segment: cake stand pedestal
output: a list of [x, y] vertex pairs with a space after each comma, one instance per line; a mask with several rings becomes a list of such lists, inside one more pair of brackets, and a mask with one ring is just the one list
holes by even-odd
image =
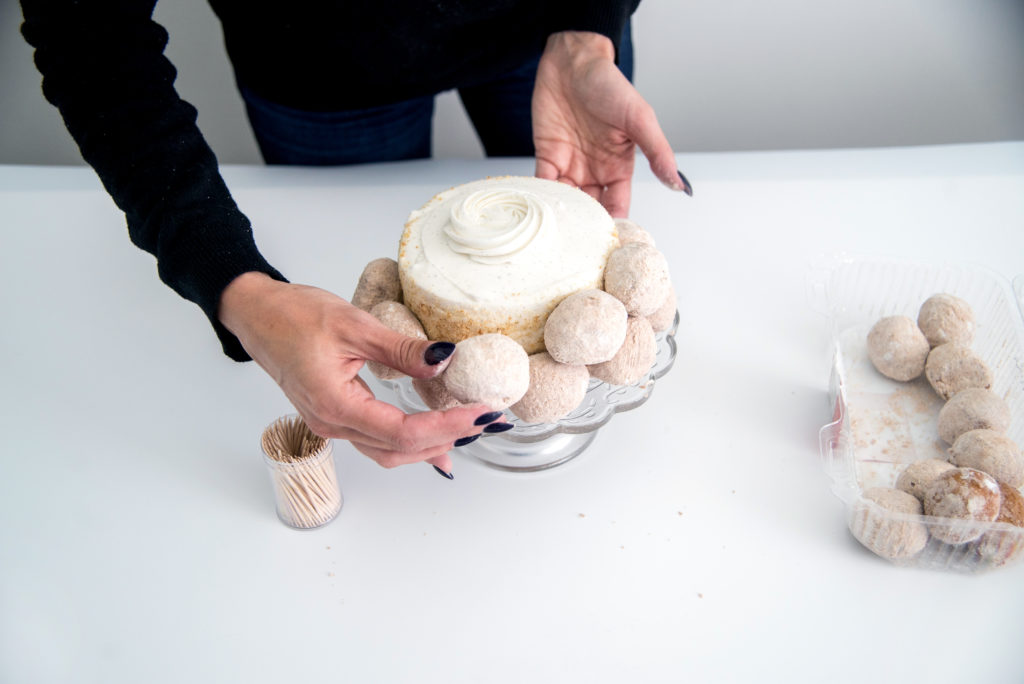
[[[584, 400], [571, 414], [554, 423], [526, 423], [506, 410], [506, 418], [515, 428], [499, 434], [483, 433], [480, 439], [459, 449], [457, 453], [469, 455], [494, 468], [514, 472], [531, 472], [548, 469], [566, 463], [584, 452], [595, 439], [599, 428], [607, 424], [616, 413], [634, 409], [646, 402], [653, 390], [656, 381], [671, 369], [676, 355], [675, 334], [679, 320], [678, 312], [670, 329], [656, 336], [657, 350], [655, 363], [647, 374], [634, 384], [626, 386], [611, 385], [592, 379]], [[404, 377], [396, 380], [377, 380], [381, 385], [395, 394], [395, 404], [409, 412], [429, 410], [413, 388], [410, 378]]]
[[593, 442], [597, 435], [597, 428], [588, 432], [575, 434], [563, 433], [553, 434], [535, 442], [517, 442], [498, 435], [486, 435], [487, 439], [482, 438], [460, 449], [460, 453], [467, 454], [494, 468], [514, 472], [529, 472], [549, 469], [567, 462], [582, 453]]

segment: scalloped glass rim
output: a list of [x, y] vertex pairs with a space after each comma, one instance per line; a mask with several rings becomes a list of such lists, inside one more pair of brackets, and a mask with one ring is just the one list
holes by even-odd
[[[652, 393], [656, 380], [665, 375], [672, 367], [677, 351], [675, 336], [680, 320], [678, 310], [669, 329], [656, 335], [657, 350], [655, 362], [649, 372], [637, 382], [626, 386], [612, 385], [592, 378], [585, 397], [575, 410], [555, 423], [527, 423], [506, 410], [506, 419], [515, 425], [515, 429], [494, 435], [483, 433], [483, 438], [500, 437], [511, 442], [524, 443], [539, 442], [557, 434], [581, 434], [593, 432], [609, 422], [615, 413], [631, 410], [645, 403]], [[378, 380], [381, 384], [395, 393], [399, 404], [406, 411], [417, 412], [429, 410], [412, 386], [410, 378], [406, 376], [395, 380]]]

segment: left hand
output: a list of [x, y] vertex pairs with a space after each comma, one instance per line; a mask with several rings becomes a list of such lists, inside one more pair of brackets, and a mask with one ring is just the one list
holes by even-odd
[[579, 187], [600, 201], [613, 217], [628, 216], [636, 145], [645, 154], [655, 175], [668, 187], [682, 191], [687, 189], [679, 175], [675, 157], [650, 105], [643, 99], [614, 63], [614, 46], [608, 38], [597, 33], [572, 31], [551, 34], [539, 63], [532, 103], [532, 111], [537, 177], [562, 181]]

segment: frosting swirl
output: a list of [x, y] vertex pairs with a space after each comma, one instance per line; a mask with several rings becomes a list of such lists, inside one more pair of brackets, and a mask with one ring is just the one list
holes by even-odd
[[452, 206], [448, 223], [444, 228], [450, 248], [476, 262], [486, 264], [511, 263], [516, 255], [522, 252], [543, 230], [548, 231], [554, 227], [554, 213], [543, 200], [530, 193], [507, 188], [495, 188], [474, 192]]

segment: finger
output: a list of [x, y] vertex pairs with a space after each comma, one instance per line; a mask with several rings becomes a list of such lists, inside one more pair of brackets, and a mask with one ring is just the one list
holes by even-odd
[[426, 462], [445, 473], [450, 479], [453, 471], [453, 464], [449, 454], [446, 450], [444, 453], [438, 456], [426, 459]]
[[363, 334], [354, 342], [355, 352], [363, 358], [375, 361], [413, 377], [424, 378], [433, 377], [444, 370], [454, 349], [454, 345], [450, 343], [425, 340], [404, 335], [394, 331], [375, 320], [376, 324], [367, 324]]
[[392, 450], [392, 445], [385, 441], [377, 439], [371, 436], [354, 429], [342, 426], [319, 423], [315, 430], [310, 423], [316, 424], [315, 418], [313, 421], [306, 420], [307, 424], [314, 433], [322, 437], [333, 439], [340, 439], [348, 441], [354, 444], [359, 444], [383, 450]]
[[574, 188], [580, 188], [580, 185], [575, 179], [568, 175], [563, 174], [559, 174], [557, 178], [556, 177], [557, 182], [567, 185]]
[[636, 114], [628, 119], [626, 125], [626, 135], [637, 144], [648, 160], [652, 172], [665, 186], [684, 192], [687, 188], [679, 174], [674, 153], [656, 118], [654, 111], [646, 101], [641, 100], [635, 110]]
[[558, 180], [560, 176], [557, 166], [550, 161], [539, 157], [536, 159], [535, 170], [535, 176], [538, 178], [550, 180]]
[[341, 414], [337, 422], [372, 438], [374, 443], [381, 442], [391, 451], [416, 452], [427, 448], [445, 445], [450, 446], [456, 439], [481, 431], [474, 422], [491, 412], [488, 407], [478, 404], [453, 408], [445, 411], [430, 411], [412, 414], [407, 414], [391, 404], [373, 398], [360, 401], [350, 401], [340, 408]]
[[480, 427], [502, 417], [502, 413], [493, 411], [483, 404], [472, 404], [443, 411], [431, 411], [410, 415], [389, 403], [378, 400], [362, 378], [355, 376], [328, 397], [314, 398], [301, 402], [292, 401], [311, 429], [318, 435], [345, 439], [388, 451], [417, 452], [429, 447], [450, 446], [458, 438], [480, 432]]
[[446, 455], [448, 446], [436, 447], [415, 452], [401, 452], [384, 449], [353, 442], [353, 446], [360, 452], [369, 457], [379, 465], [385, 468], [390, 468], [422, 462], [436, 462], [443, 465], [438, 465], [447, 473], [451, 473], [452, 465], [450, 459]]
[[631, 182], [628, 179], [614, 182], [606, 186], [598, 199], [612, 217], [619, 218], [626, 218], [628, 215], [631, 197]]
[[375, 400], [373, 392], [362, 378], [357, 375], [339, 387], [337, 392], [319, 399], [313, 396], [292, 397], [293, 404], [311, 431], [322, 437], [356, 442], [382, 449], [392, 449], [392, 444], [367, 434], [356, 427], [348, 424], [343, 407], [351, 403]]
[[603, 186], [595, 184], [589, 184], [585, 185], [579, 186], [581, 190], [595, 199], [599, 200], [601, 196], [603, 190]]
[[330, 439], [340, 439], [384, 450], [392, 450], [392, 445], [384, 440], [378, 439], [351, 427], [327, 422], [303, 409], [298, 409], [299, 414], [312, 432], [318, 436]]

